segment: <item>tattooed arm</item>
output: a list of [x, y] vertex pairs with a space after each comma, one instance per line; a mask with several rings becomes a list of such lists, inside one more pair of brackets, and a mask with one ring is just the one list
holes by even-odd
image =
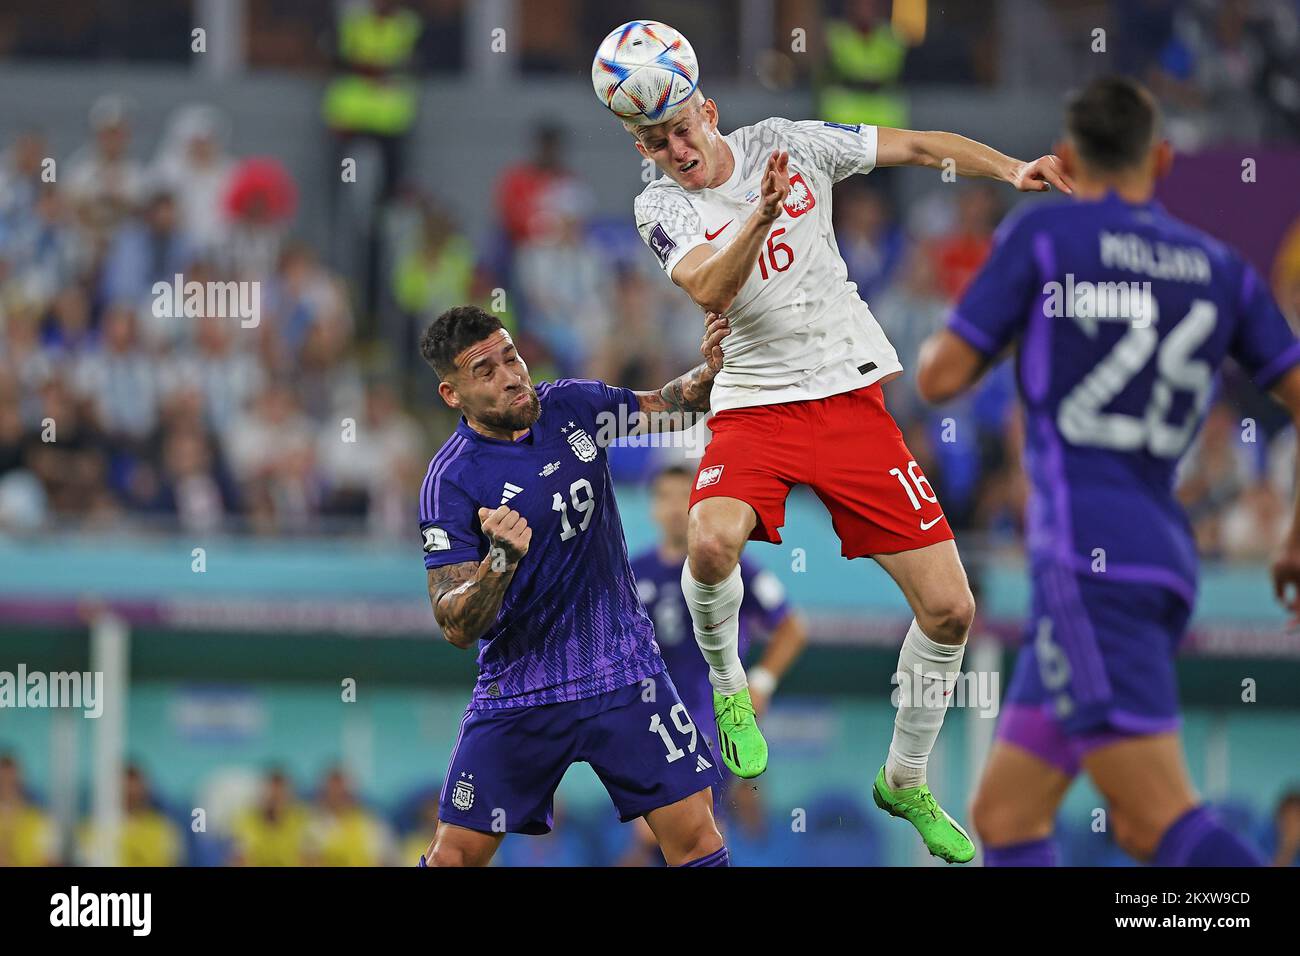
[[487, 556], [480, 562], [467, 561], [428, 570], [428, 588], [435, 616], [448, 642], [461, 649], [470, 648], [497, 619], [507, 589], [519, 562], [527, 552], [533, 533], [523, 516], [502, 505], [490, 513], [485, 507], [478, 510], [483, 532], [491, 544]]
[[636, 432], [656, 432], [690, 428], [709, 410], [709, 399], [714, 379], [723, 366], [721, 342], [731, 331], [726, 316], [710, 312], [701, 350], [707, 361], [654, 391], [635, 391], [641, 410]]

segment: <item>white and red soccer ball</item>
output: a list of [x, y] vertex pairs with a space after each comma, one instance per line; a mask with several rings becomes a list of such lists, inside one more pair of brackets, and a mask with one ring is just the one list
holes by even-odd
[[622, 120], [637, 125], [652, 125], [665, 122], [692, 98], [697, 89], [699, 73], [695, 54], [687, 39], [671, 27], [655, 21], [638, 20], [626, 23], [612, 31], [599, 45], [592, 67], [593, 86], [602, 103]]

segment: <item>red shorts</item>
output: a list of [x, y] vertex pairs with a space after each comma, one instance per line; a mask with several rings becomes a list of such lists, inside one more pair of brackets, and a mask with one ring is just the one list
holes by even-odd
[[809, 485], [830, 512], [843, 557], [851, 558], [913, 550], [954, 538], [935, 493], [904, 443], [901, 432], [886, 409], [880, 383], [824, 398], [719, 411], [710, 421], [712, 436], [698, 471], [690, 505], [709, 497], [732, 497], [748, 503], [758, 515], [750, 539], [780, 544], [787, 496], [794, 485]]

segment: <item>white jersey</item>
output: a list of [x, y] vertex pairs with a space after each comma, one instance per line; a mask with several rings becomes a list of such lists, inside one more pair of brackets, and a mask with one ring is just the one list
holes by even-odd
[[876, 166], [877, 128], [771, 118], [725, 135], [736, 164], [731, 177], [719, 187], [689, 192], [665, 176], [649, 184], [635, 202], [636, 227], [669, 276], [684, 254], [707, 241], [720, 249], [735, 238], [758, 201], [764, 168], [773, 149], [788, 151], [791, 192], [751, 272], [727, 313], [733, 331], [724, 343], [725, 363], [710, 393], [713, 410], [815, 399], [853, 390], [902, 372], [897, 354], [849, 277], [833, 233], [831, 199], [832, 185], [854, 173], [867, 173]]

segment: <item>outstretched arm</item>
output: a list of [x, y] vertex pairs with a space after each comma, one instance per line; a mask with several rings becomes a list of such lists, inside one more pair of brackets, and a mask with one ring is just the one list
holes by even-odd
[[679, 376], [657, 390], [635, 392], [641, 412], [635, 433], [671, 431], [693, 427], [709, 409], [709, 399], [714, 379], [723, 366], [722, 340], [731, 332], [727, 317], [710, 311], [701, 350], [706, 359], [704, 363]]
[[948, 159], [953, 163], [956, 175], [989, 178], [1007, 182], [1020, 191], [1045, 191], [1053, 187], [1067, 194], [1072, 193], [1072, 184], [1061, 171], [1058, 158], [1048, 154], [1028, 163], [1010, 157], [988, 146], [955, 133], [938, 131], [928, 132], [878, 127], [876, 166], [898, 166], [905, 165], [942, 168]]

